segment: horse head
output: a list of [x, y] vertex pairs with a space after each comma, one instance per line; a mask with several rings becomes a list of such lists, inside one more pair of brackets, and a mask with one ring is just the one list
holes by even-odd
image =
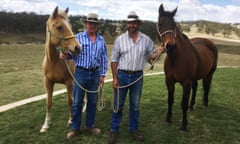
[[176, 38], [177, 32], [176, 34], [177, 28], [177, 26], [174, 20], [174, 17], [177, 11], [177, 8], [170, 12], [171, 11], [165, 11], [162, 3], [159, 8], [159, 14], [157, 28], [159, 40], [162, 42], [164, 47], [166, 47], [168, 53], [172, 53], [175, 50], [176, 46]]
[[72, 30], [71, 24], [69, 23], [68, 14], [68, 9], [67, 7], [65, 11], [58, 10], [58, 7], [56, 7], [53, 12], [52, 14], [49, 18], [46, 25], [47, 33], [47, 38], [49, 42], [50, 45], [63, 52], [67, 50], [71, 51], [72, 53], [76, 55], [80, 53], [82, 48], [81, 47], [79, 43], [73, 33]]

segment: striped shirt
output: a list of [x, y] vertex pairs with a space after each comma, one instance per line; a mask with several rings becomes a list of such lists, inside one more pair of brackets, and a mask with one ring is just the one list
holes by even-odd
[[76, 56], [73, 56], [72, 54], [72, 58], [76, 66], [79, 66], [87, 69], [90, 68], [94, 68], [99, 67], [101, 76], [105, 76], [107, 71], [108, 66], [108, 62], [107, 49], [105, 41], [103, 37], [97, 33], [96, 36], [96, 41], [94, 42], [91, 41], [89, 36], [85, 30], [84, 32], [77, 33], [76, 36], [77, 40], [78, 40], [82, 47], [82, 50], [80, 54]]
[[112, 52], [111, 58], [111, 62], [118, 62], [118, 69], [126, 70], [135, 71], [143, 70], [149, 58], [156, 50], [153, 42], [148, 36], [141, 32], [138, 33], [138, 37], [136, 42], [135, 43], [129, 35], [127, 30], [126, 32], [121, 35], [115, 40]]

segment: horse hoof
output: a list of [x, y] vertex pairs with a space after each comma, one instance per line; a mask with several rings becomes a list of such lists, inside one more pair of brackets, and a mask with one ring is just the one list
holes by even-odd
[[193, 111], [193, 107], [189, 107], [188, 112], [189, 112]]
[[180, 128], [179, 131], [180, 133], [184, 133], [187, 132], [187, 128]]
[[166, 126], [170, 126], [171, 122], [166, 120], [165, 121]]
[[165, 122], [166, 127], [167, 126], [170, 126], [172, 124], [168, 122]]
[[72, 120], [68, 120], [67, 125], [67, 127], [70, 127], [72, 124]]
[[182, 134], [184, 134], [188, 131], [180, 129], [179, 132]]
[[44, 133], [48, 131], [48, 129], [46, 128], [41, 128], [40, 133]]

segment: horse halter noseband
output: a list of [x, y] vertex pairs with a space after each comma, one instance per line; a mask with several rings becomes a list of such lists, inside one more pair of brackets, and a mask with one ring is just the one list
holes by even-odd
[[176, 28], [173, 30], [167, 30], [161, 33], [160, 33], [158, 25], [158, 24], [157, 22], [156, 27], [157, 31], [159, 36], [160, 36], [161, 42], [162, 40], [162, 38], [165, 34], [169, 33], [173, 33], [173, 34], [176, 39]]
[[60, 42], [58, 46], [56, 46], [56, 49], [62, 52], [63, 54], [64, 52], [64, 51], [61, 45], [62, 45], [62, 41], [63, 42], [70, 39], [75, 38], [77, 37], [73, 35], [69, 36], [63, 37], [61, 37], [55, 34], [50, 30], [48, 28], [48, 31], [50, 35], [50, 42], [51, 40], [52, 35], [53, 36], [58, 39], [60, 39]]

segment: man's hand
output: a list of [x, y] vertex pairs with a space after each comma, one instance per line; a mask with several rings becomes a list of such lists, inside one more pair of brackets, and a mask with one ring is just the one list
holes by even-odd
[[64, 52], [63, 54], [60, 50], [59, 57], [61, 59], [66, 59], [67, 58], [67, 54]]
[[103, 86], [104, 84], [104, 77], [102, 76], [100, 76], [99, 81], [99, 85]]
[[161, 46], [157, 51], [160, 55], [161, 54], [165, 52], [166, 50], [166, 48]]
[[119, 83], [118, 85], [118, 79], [113, 79], [112, 84], [113, 89], [114, 88], [118, 88]]

